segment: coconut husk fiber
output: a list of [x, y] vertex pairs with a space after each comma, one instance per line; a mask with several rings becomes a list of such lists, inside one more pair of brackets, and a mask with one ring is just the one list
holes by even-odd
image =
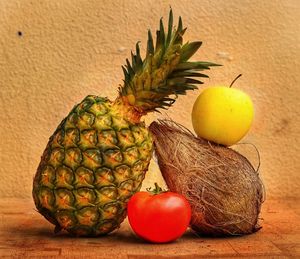
[[259, 215], [264, 196], [264, 188], [258, 174], [249, 161], [243, 156], [237, 152], [229, 148], [211, 143], [203, 139], [196, 137], [188, 130], [175, 122], [167, 120], [161, 120], [158, 122], [153, 122], [150, 126], [154, 141], [155, 151], [159, 167], [168, 187], [171, 191], [179, 193], [186, 197], [190, 203], [192, 208], [192, 213], [191, 228], [200, 234], [217, 236], [249, 234], [255, 232], [261, 228], [258, 224]]

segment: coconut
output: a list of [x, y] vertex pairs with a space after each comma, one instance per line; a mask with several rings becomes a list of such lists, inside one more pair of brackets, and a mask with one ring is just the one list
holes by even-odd
[[262, 203], [264, 199], [264, 190], [263, 185], [258, 173], [246, 158], [232, 149], [219, 145], [211, 143], [203, 139], [196, 137], [188, 130], [182, 126], [174, 122], [165, 120], [157, 122], [153, 122], [150, 127], [154, 140], [155, 152], [160, 170], [170, 191], [176, 192], [185, 196], [190, 203], [192, 208], [191, 228], [200, 234], [211, 235], [216, 236], [249, 234], [255, 232], [261, 228], [258, 223], [259, 215]]

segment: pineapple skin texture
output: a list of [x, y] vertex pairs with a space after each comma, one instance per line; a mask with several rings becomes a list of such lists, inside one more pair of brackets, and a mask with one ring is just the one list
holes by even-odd
[[33, 197], [37, 209], [46, 219], [56, 226], [55, 231], [65, 230], [77, 236], [95, 236], [107, 234], [120, 226], [127, 214], [126, 209], [128, 200], [135, 192], [139, 191], [150, 161], [153, 149], [153, 144], [151, 135], [143, 122], [137, 123], [130, 122], [123, 117], [118, 107], [113, 105], [108, 99], [96, 96], [87, 96], [82, 102], [75, 106], [69, 114], [61, 123], [51, 137], [43, 154], [33, 182]]

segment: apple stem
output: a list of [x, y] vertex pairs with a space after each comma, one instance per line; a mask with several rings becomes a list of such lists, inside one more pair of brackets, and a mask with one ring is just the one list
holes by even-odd
[[230, 88], [231, 88], [233, 84], [234, 84], [236, 80], [242, 76], [242, 74], [239, 74], [232, 82], [229, 87]]

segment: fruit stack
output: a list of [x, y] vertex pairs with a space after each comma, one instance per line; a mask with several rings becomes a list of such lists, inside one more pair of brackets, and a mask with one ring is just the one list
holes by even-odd
[[[180, 17], [176, 29], [173, 25], [173, 15], [171, 9], [166, 32], [161, 18], [154, 45], [151, 32], [149, 32], [145, 59], [141, 57], [139, 43], [137, 43], [135, 52], [122, 68], [124, 73], [124, 84], [120, 87], [117, 99], [113, 101], [102, 97], [89, 95], [72, 109], [59, 125], [51, 137], [41, 158], [33, 183], [33, 198], [38, 211], [55, 226], [55, 233], [64, 230], [76, 236], [97, 236], [106, 234], [118, 228], [126, 216], [128, 209], [130, 223], [138, 235], [152, 242], [167, 242], [178, 238], [186, 229], [190, 222], [192, 208], [186, 198], [180, 194], [163, 191], [157, 185], [151, 194], [139, 192], [153, 152], [153, 136], [141, 118], [147, 113], [171, 107], [178, 95], [185, 95], [186, 91], [196, 89], [198, 84], [204, 83], [199, 79], [208, 77], [201, 72], [217, 64], [200, 61], [189, 61], [201, 45], [201, 42], [182, 43], [185, 30]], [[252, 108], [251, 101], [240, 91], [230, 88], [213, 88], [205, 91], [197, 100], [193, 112], [193, 123], [195, 130], [199, 135], [215, 142], [228, 145], [242, 137], [251, 124]], [[225, 110], [225, 106], [237, 121], [229, 121], [229, 117], [218, 116], [219, 111]], [[223, 138], [214, 123], [221, 124], [228, 137]], [[230, 129], [229, 124], [234, 124], [236, 131], [229, 134]], [[161, 232], [154, 227], [159, 225]], [[228, 125], [224, 129], [224, 120]], [[164, 221], [165, 227], [161, 227]], [[238, 112], [242, 109], [243, 113]]]

